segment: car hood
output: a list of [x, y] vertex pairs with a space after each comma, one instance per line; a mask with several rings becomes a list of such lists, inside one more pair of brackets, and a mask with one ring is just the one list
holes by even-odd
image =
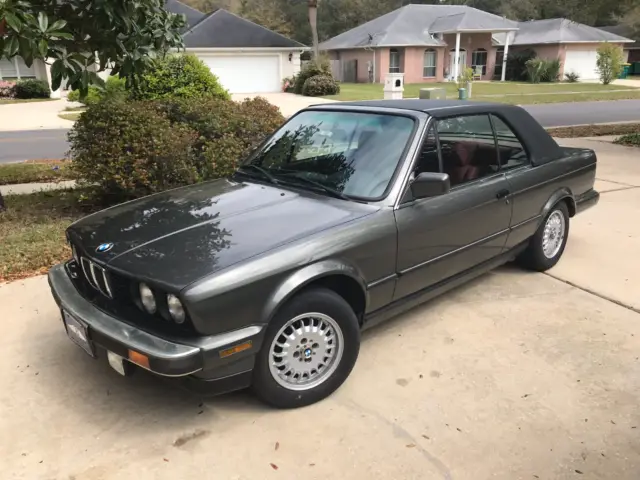
[[[293, 191], [255, 183], [238, 183], [224, 179], [169, 191], [122, 204], [85, 217], [72, 225], [68, 231], [71, 241], [85, 255], [124, 273], [173, 289], [180, 289], [198, 279], [234, 264], [282, 245], [334, 226], [351, 221], [374, 212], [377, 208], [369, 205], [346, 201], [311, 193]], [[112, 244], [111, 248], [101, 254], [96, 248], [103, 244]]]

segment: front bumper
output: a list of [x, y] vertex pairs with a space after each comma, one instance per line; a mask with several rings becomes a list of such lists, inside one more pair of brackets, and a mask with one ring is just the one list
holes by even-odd
[[[93, 345], [112, 352], [127, 359], [131, 350], [148, 357], [147, 371], [166, 377], [181, 377], [185, 385], [201, 393], [220, 393], [249, 386], [256, 353], [259, 351], [264, 333], [262, 325], [254, 325], [222, 334], [202, 337], [175, 337], [153, 334], [122, 321], [106, 313], [81, 296], [72, 281], [65, 265], [56, 265], [49, 271], [48, 278], [52, 293], [60, 308], [80, 320], [87, 326], [89, 339]], [[229, 354], [229, 349], [239, 345], [246, 345], [250, 341], [251, 346], [237, 353]], [[218, 383], [219, 390], [214, 383]]]

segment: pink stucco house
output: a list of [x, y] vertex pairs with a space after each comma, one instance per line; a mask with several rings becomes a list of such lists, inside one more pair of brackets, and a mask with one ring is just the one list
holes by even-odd
[[541, 58], [559, 58], [562, 63], [561, 75], [573, 70], [584, 80], [598, 78], [595, 70], [596, 50], [603, 41], [621, 45], [634, 41], [602, 30], [563, 19], [517, 22], [464, 5], [417, 5], [411, 4], [372, 20], [322, 43], [320, 49], [328, 53], [330, 58], [355, 68], [355, 81], [382, 83], [387, 73], [404, 73], [406, 83], [439, 82], [456, 78], [465, 66], [472, 67], [480, 80], [505, 79], [506, 63], [509, 51], [533, 48]]

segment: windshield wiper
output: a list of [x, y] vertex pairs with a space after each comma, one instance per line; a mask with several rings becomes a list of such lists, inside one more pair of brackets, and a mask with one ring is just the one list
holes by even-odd
[[289, 180], [299, 181], [299, 182], [308, 184], [324, 191], [332, 196], [345, 200], [351, 200], [351, 198], [339, 191], [325, 185], [321, 183], [304, 177], [299, 176], [291, 172], [286, 173], [278, 173], [279, 176], [285, 177]]
[[242, 172], [248, 170], [253, 170], [259, 173], [272, 184], [277, 184], [279, 183], [277, 179], [269, 171], [264, 168], [257, 165], [251, 164], [247, 164], [239, 166], [238, 171]]

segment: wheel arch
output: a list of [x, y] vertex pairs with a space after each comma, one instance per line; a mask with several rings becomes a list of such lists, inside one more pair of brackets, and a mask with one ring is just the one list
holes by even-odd
[[332, 290], [342, 297], [353, 309], [361, 326], [368, 301], [368, 297], [364, 279], [360, 273], [354, 266], [338, 260], [328, 260], [312, 264], [294, 272], [276, 287], [265, 305], [262, 317], [265, 323], [269, 323], [279, 308], [295, 295], [307, 289], [315, 287], [322, 287]]
[[541, 222], [543, 222], [546, 217], [550, 212], [553, 207], [560, 202], [563, 201], [567, 204], [567, 207], [569, 212], [569, 216], [572, 217], [576, 214], [576, 204], [575, 199], [570, 189], [566, 187], [557, 190], [553, 193], [545, 204], [541, 213]]

